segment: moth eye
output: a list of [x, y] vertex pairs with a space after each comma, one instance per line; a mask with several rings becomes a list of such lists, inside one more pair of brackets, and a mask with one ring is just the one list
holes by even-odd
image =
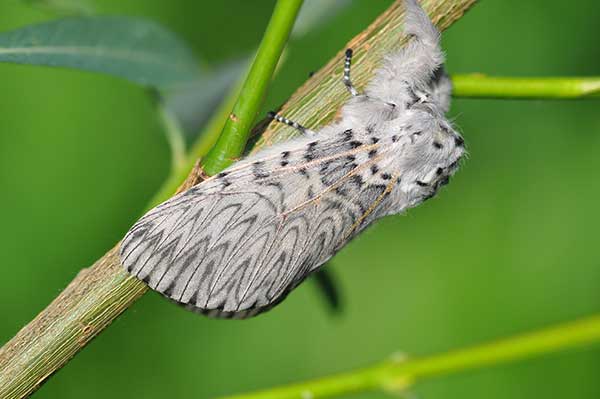
[[459, 147], [463, 147], [464, 145], [464, 139], [460, 136], [455, 136], [454, 141], [456, 146]]
[[436, 175], [438, 175], [438, 176], [442, 174], [443, 172], [443, 167], [442, 169], [441, 167], [436, 170]]

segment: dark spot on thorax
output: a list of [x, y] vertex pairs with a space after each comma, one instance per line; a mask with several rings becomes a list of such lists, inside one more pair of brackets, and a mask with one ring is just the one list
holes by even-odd
[[349, 144], [352, 149], [356, 148], [362, 145], [363, 143], [359, 141], [355, 140], [351, 141], [350, 140]]
[[268, 173], [264, 172], [262, 169], [263, 165], [264, 167], [264, 162], [262, 161], [257, 161], [252, 164], [254, 177], [258, 179], [260, 178], [264, 178], [268, 176]]
[[353, 136], [353, 131], [350, 129], [343, 131], [344, 139], [344, 141], [348, 141], [352, 140]]

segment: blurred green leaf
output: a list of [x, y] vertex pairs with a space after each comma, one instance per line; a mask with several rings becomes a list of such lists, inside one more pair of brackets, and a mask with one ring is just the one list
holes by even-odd
[[302, 36], [319, 26], [327, 22], [351, 3], [349, 0], [331, 0], [327, 1], [315, 0], [306, 0], [295, 23], [292, 33], [293, 37], [297, 38]]
[[22, 0], [22, 2], [30, 6], [35, 7], [55, 13], [70, 15], [91, 15], [94, 11], [94, 7], [86, 0]]
[[194, 81], [171, 88], [163, 92], [164, 100], [164, 105], [168, 110], [178, 121], [188, 143], [194, 141], [204, 124], [212, 114], [223, 98], [235, 83], [239, 81], [240, 77], [247, 68], [251, 58], [250, 56], [220, 64], [200, 76]]
[[0, 62], [5, 62], [75, 68], [108, 74], [124, 78], [139, 84], [163, 88], [197, 79], [200, 71], [197, 61], [188, 47], [173, 34], [154, 22], [138, 18], [110, 16], [96, 16], [94, 17], [74, 17], [28, 26], [0, 35]]

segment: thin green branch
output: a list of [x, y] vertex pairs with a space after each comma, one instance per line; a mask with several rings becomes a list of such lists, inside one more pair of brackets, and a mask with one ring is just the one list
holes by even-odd
[[221, 399], [319, 399], [373, 390], [396, 391], [404, 390], [414, 385], [416, 381], [466, 370], [504, 363], [585, 345], [600, 343], [600, 315], [595, 315], [587, 318], [534, 332], [515, 336], [489, 343], [452, 351], [442, 354], [405, 360], [389, 360], [377, 365], [328, 377], [275, 388], [258, 392], [225, 397]]
[[243, 83], [236, 84], [222, 102], [209, 121], [183, 161], [173, 168], [164, 183], [148, 204], [148, 209], [169, 198], [183, 182], [198, 159], [203, 158], [202, 164], [204, 172], [208, 175], [216, 173], [228, 165], [228, 161], [241, 155], [250, 134], [250, 129], [263, 100], [268, 86], [279, 60], [284, 52], [284, 48], [303, 0], [295, 0], [291, 1], [279, 0], [276, 6], [260, 46], [250, 69]]
[[181, 169], [184, 165], [186, 157], [185, 141], [182, 129], [175, 115], [163, 105], [162, 101], [158, 100], [157, 107], [157, 111], [159, 119], [163, 127], [165, 134], [171, 153], [171, 173]]
[[600, 98], [600, 77], [575, 78], [569, 77], [536, 78], [518, 77], [492, 77], [481, 74], [452, 75], [454, 89], [452, 94], [456, 97], [479, 98], [501, 98], [524, 99], [566, 99], [589, 98]]
[[256, 57], [250, 70], [237, 102], [217, 142], [207, 155], [203, 165], [205, 172], [209, 175], [216, 173], [231, 164], [233, 160], [241, 155], [246, 145], [250, 132], [263, 101], [273, 73], [286, 43], [303, 0], [279, 0], [276, 5], [271, 19], [268, 25], [258, 50]]

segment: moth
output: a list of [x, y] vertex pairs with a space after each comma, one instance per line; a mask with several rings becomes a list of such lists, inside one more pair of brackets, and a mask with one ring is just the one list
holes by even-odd
[[315, 132], [274, 113], [273, 118], [300, 131], [301, 136], [262, 150], [150, 210], [127, 232], [120, 249], [121, 261], [127, 271], [161, 294], [193, 311], [221, 318], [247, 318], [268, 310], [280, 302], [297, 286], [365, 228], [381, 217], [400, 213], [434, 196], [456, 171], [465, 151], [463, 139], [444, 116], [450, 105], [451, 83], [443, 67], [444, 57], [440, 47], [440, 34], [416, 0], [404, 0], [406, 20], [404, 30], [410, 39], [405, 47], [387, 57], [362, 94], [354, 87], [350, 78], [352, 51], [346, 50], [343, 80], [352, 98], [343, 106], [340, 120]]

